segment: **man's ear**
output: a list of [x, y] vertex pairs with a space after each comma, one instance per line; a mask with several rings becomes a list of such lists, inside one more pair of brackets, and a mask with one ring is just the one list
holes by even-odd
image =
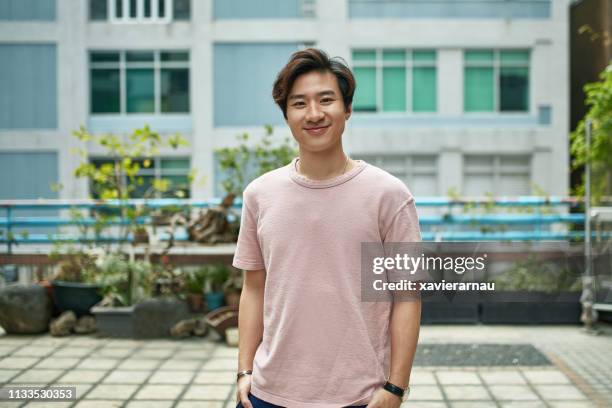
[[345, 116], [345, 120], [348, 120], [350, 117], [352, 113], [352, 104], [346, 109]]

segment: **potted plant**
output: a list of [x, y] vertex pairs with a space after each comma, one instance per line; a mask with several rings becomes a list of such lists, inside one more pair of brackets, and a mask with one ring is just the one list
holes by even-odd
[[201, 269], [187, 271], [185, 274], [185, 288], [187, 291], [186, 299], [190, 309], [193, 312], [203, 312], [203, 306], [204, 288], [206, 280], [206, 269], [200, 268]]
[[527, 259], [517, 262], [504, 272], [492, 278], [496, 285], [495, 292], [483, 296], [482, 300], [481, 319], [483, 323], [497, 323], [508, 324], [515, 323], [536, 324], [547, 323], [551, 324], [574, 323], [578, 324], [581, 310], [580, 299], [580, 291], [581, 285], [580, 276], [566, 266], [557, 265], [553, 262], [543, 262], [530, 255]]
[[204, 286], [204, 293], [207, 309], [211, 311], [221, 307], [224, 305], [224, 285], [229, 276], [229, 270], [227, 266], [223, 264], [215, 264], [211, 265], [207, 265], [203, 267], [203, 272], [205, 277]]
[[102, 299], [100, 291], [101, 287], [96, 281], [97, 276], [99, 269], [96, 263], [95, 256], [87, 253], [83, 250], [79, 250], [69, 247], [66, 253], [62, 254], [56, 248], [50, 255], [50, 259], [58, 261], [51, 285], [54, 302], [57, 308], [60, 313], [70, 310], [74, 312], [79, 317], [90, 313], [90, 308]]
[[224, 288], [224, 294], [226, 303], [228, 306], [237, 307], [239, 306], [241, 292], [242, 288], [243, 278], [241, 270], [237, 269], [233, 267], [230, 267], [228, 277], [223, 286]]

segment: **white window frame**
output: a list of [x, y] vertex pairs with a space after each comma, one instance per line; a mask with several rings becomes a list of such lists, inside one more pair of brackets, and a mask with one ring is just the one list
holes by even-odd
[[[534, 157], [530, 154], [473, 154], [469, 153], [464, 156], [464, 162], [463, 177], [466, 178], [470, 175], [480, 175], [484, 174], [493, 176], [492, 183], [494, 189], [491, 193], [496, 196], [502, 194], [498, 189], [501, 184], [501, 178], [505, 175], [526, 175], [529, 181], [531, 178], [531, 162]], [[468, 159], [472, 157], [481, 157], [492, 158], [492, 163], [489, 165], [470, 165]], [[526, 158], [526, 164], [512, 165], [502, 164], [502, 158]]]
[[[531, 100], [532, 89], [531, 76], [531, 60], [532, 50], [527, 48], [496, 49], [488, 48], [477, 49], [477, 48], [464, 49], [463, 58], [464, 69], [463, 76], [463, 85], [464, 89], [463, 98], [463, 113], [468, 114], [495, 113], [510, 114], [523, 114], [531, 112], [533, 104]], [[505, 68], [509, 67], [514, 68], [527, 68], [528, 72], [528, 93], [527, 98], [529, 105], [526, 111], [500, 111], [501, 101], [501, 70], [502, 66], [501, 59], [501, 51], [527, 51], [529, 58], [528, 62], [504, 62], [503, 67]], [[468, 68], [493, 68], [493, 81], [494, 85], [493, 94], [493, 111], [466, 111], [465, 104], [465, 70]], [[493, 59], [492, 63], [487, 62], [469, 61], [466, 60], [466, 53], [470, 51], [493, 51]]]
[[144, 9], [145, 0], [136, 0], [136, 17], [131, 17], [131, 0], [122, 0], [122, 17], [117, 17], [116, 8], [116, 0], [108, 0], [109, 22], [116, 24], [135, 24], [133, 23], [142, 24], [152, 23], [157, 24], [166, 24], [172, 22], [173, 18], [173, 0], [161, 0], [165, 2], [165, 15], [159, 18], [158, 0], [147, 0], [151, 2], [151, 17], [144, 17]]
[[[191, 57], [189, 50], [178, 49], [176, 50], [165, 50], [91, 50], [89, 54], [102, 53], [119, 53], [119, 62], [89, 62], [89, 72], [94, 69], [119, 69], [120, 97], [120, 112], [110, 113], [91, 113], [91, 105], [89, 108], [89, 115], [119, 115], [123, 116], [134, 115], [166, 115], [187, 114], [191, 114], [191, 104], [188, 112], [161, 112], [161, 70], [165, 68], [183, 68], [188, 70], [188, 74], [191, 75], [190, 61]], [[126, 91], [127, 73], [127, 68], [142, 68], [153, 69], [154, 73], [154, 112], [127, 112], [127, 95]], [[130, 52], [152, 52], [154, 57], [152, 62], [126, 62], [126, 54]], [[161, 61], [161, 52], [184, 52], [188, 56], [187, 61]], [[89, 82], [89, 90], [90, 96], [92, 91], [92, 84]], [[190, 83], [189, 94], [191, 98], [191, 81]]]
[[[436, 97], [436, 110], [429, 112], [413, 112], [413, 97], [412, 93], [413, 89], [413, 68], [434, 68], [436, 72], [436, 91], [437, 93], [438, 71], [438, 50], [433, 48], [421, 49], [413, 49], [386, 47], [384, 48], [360, 48], [351, 48], [351, 57], [353, 52], [360, 52], [375, 51], [375, 61], [358, 61], [352, 60], [353, 68], [375, 68], [376, 84], [376, 111], [372, 112], [361, 111], [357, 110], [357, 114], [365, 113], [386, 114], [408, 113], [415, 114], [434, 114], [438, 112], [439, 108], [438, 104], [439, 102]], [[406, 111], [383, 111], [383, 105], [384, 100], [383, 91], [383, 68], [393, 68], [394, 67], [405, 68], [406, 74]], [[383, 51], [405, 51], [405, 60], [401, 61], [383, 61]], [[415, 61], [413, 56], [415, 51], [433, 51], [436, 58], [432, 61]]]

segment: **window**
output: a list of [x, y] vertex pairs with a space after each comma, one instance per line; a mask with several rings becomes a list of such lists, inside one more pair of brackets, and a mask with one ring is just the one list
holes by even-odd
[[[149, 166], [145, 167], [145, 159], [136, 160], [140, 164], [140, 169], [137, 177], [142, 183], [131, 193], [131, 198], [190, 198], [190, 183], [189, 179], [190, 167], [190, 159], [181, 157], [164, 158], [156, 157], [149, 160]], [[154, 180], [165, 180], [169, 182], [169, 187], [167, 192], [163, 193], [156, 192], [152, 188]], [[92, 164], [99, 168], [104, 165], [114, 165], [113, 159], [100, 159], [91, 159]], [[97, 190], [94, 186], [90, 186], [93, 198], [99, 198]], [[122, 181], [127, 184], [127, 180]]]
[[354, 111], [379, 112], [435, 112], [437, 108], [437, 91], [436, 52], [432, 50], [379, 49], [377, 50], [355, 50], [352, 55], [357, 87], [353, 102]]
[[434, 155], [356, 155], [354, 156], [383, 169], [403, 181], [415, 196], [434, 196], [438, 194], [437, 167], [437, 157]]
[[108, 20], [117, 23], [165, 23], [175, 20], [189, 20], [191, 16], [191, 0], [89, 0], [89, 15], [91, 21]]
[[90, 52], [90, 83], [91, 113], [98, 114], [149, 113], [153, 114], [166, 113], [186, 113], [190, 111], [189, 98], [189, 53], [182, 51], [133, 51], [111, 52]]
[[529, 112], [529, 71], [530, 55], [528, 50], [466, 50], [464, 54], [465, 71], [464, 88], [464, 112]]
[[530, 156], [526, 155], [466, 155], [464, 158], [464, 184], [463, 193], [468, 196], [483, 196], [489, 193], [497, 196], [504, 195], [527, 195], [531, 193], [530, 182]]

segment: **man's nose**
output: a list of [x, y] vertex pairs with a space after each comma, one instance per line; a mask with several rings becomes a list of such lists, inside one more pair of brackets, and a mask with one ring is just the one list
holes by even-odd
[[320, 108], [320, 106], [316, 103], [312, 103], [308, 105], [306, 115], [306, 120], [312, 122], [316, 122], [320, 121], [323, 117], [323, 112]]

